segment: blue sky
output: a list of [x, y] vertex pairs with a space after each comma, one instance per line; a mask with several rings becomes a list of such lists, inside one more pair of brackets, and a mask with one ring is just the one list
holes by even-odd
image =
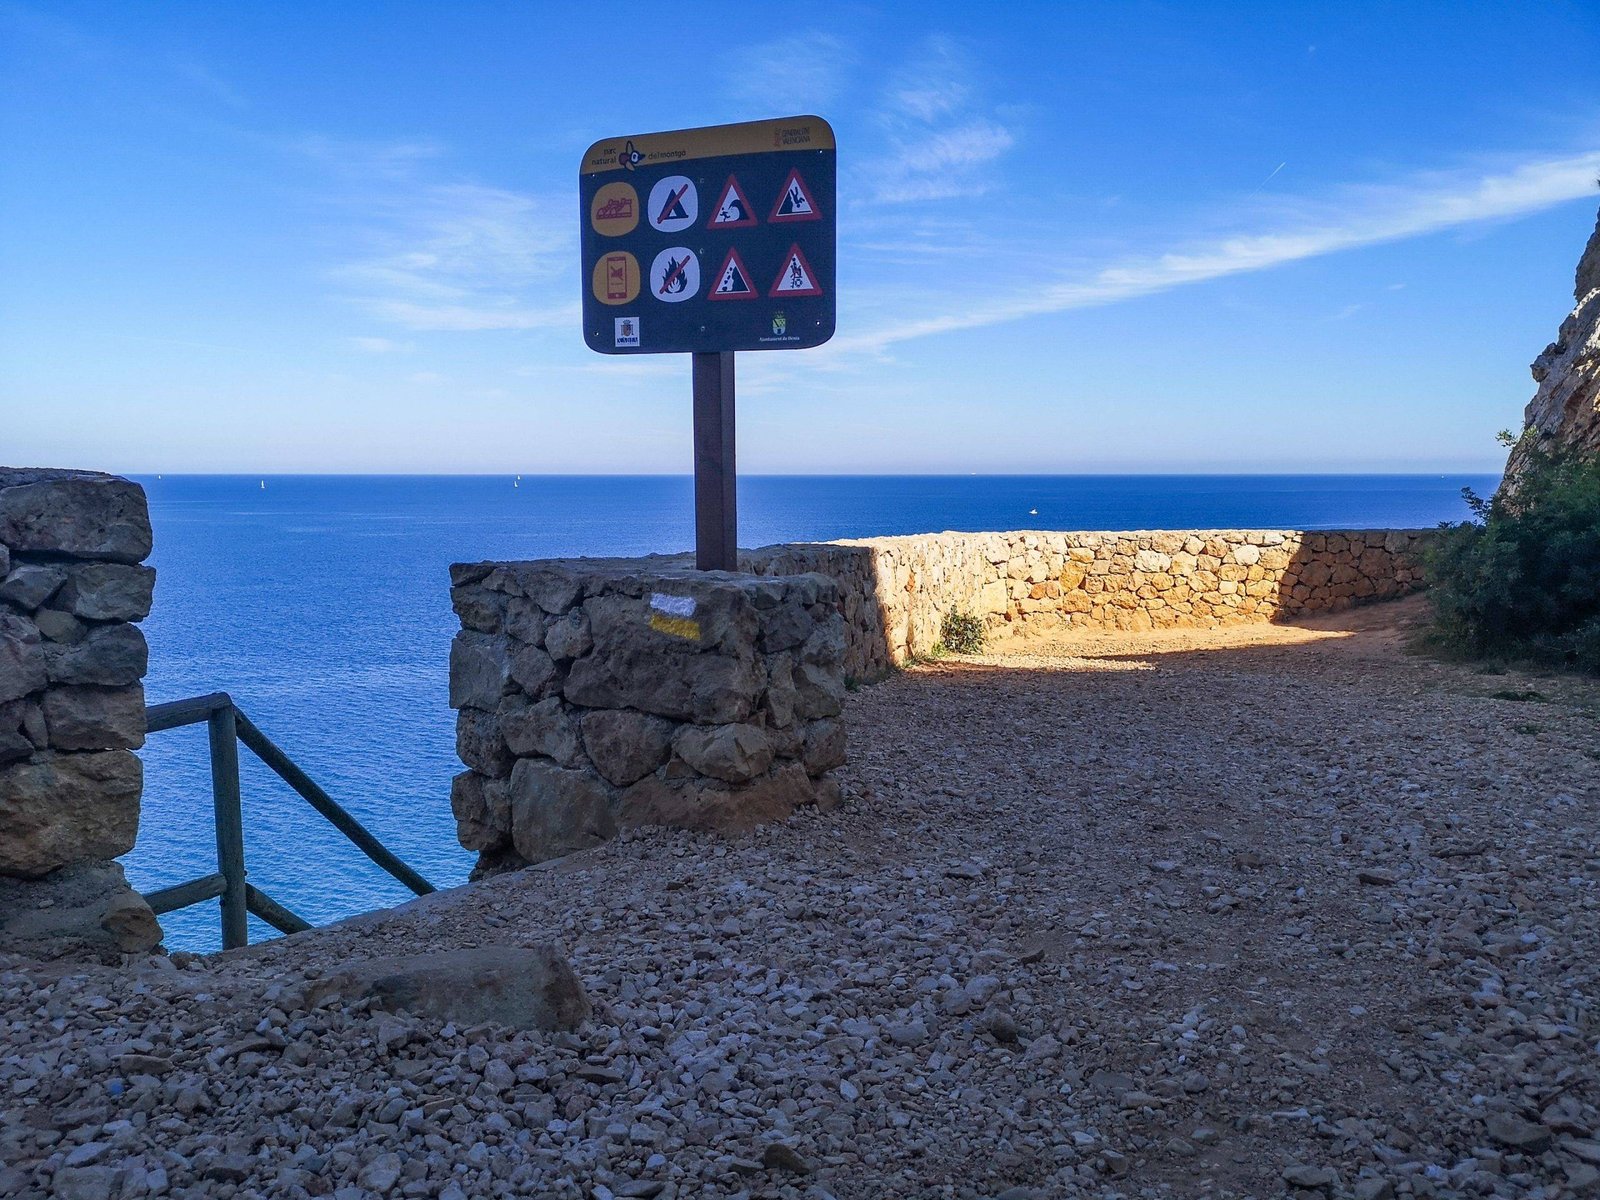
[[576, 163], [596, 137], [815, 111], [832, 121], [840, 144], [839, 335], [823, 349], [740, 356], [740, 466], [745, 472], [1497, 471], [1496, 430], [1516, 424], [1533, 387], [1526, 370], [1570, 306], [1573, 269], [1600, 202], [1600, 2], [1537, 4], [697, 4], [672, 6], [503, 3], [0, 4], [0, 461], [129, 471], [680, 472], [689, 469], [689, 365], [680, 355], [616, 360], [586, 350], [578, 326]]

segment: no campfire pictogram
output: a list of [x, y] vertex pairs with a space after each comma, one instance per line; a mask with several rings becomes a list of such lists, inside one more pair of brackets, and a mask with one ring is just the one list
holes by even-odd
[[750, 273], [737, 249], [731, 248], [717, 276], [717, 282], [708, 294], [710, 300], [751, 300], [759, 298], [758, 290], [752, 285]]
[[821, 220], [821, 215], [812, 193], [797, 169], [792, 169], [774, 205], [769, 221], [773, 223], [812, 221]]
[[692, 250], [679, 246], [660, 251], [651, 267], [652, 294], [658, 299], [670, 303], [678, 303], [692, 298], [698, 293], [700, 282], [699, 262]]
[[735, 176], [730, 175], [712, 212], [712, 216], [707, 224], [707, 229], [729, 229], [756, 226], [758, 222], [747, 196]]
[[768, 293], [768, 297], [790, 297], [819, 296], [824, 293], [798, 244], [793, 244], [783, 266]]

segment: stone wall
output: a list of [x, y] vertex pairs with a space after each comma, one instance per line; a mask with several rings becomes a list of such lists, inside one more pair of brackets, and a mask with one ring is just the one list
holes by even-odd
[[152, 547], [145, 493], [130, 480], [89, 472], [0, 468], [0, 948], [47, 954], [80, 950], [103, 954], [148, 949], [160, 941], [160, 930], [147, 905], [128, 887], [116, 857], [132, 849], [137, 834], [142, 775], [137, 754], [146, 733], [142, 681], [147, 665], [147, 648], [137, 624], [150, 610], [155, 571], [140, 564]]
[[452, 567], [452, 603], [462, 623], [450, 656], [450, 704], [458, 710], [458, 753], [468, 768], [453, 781], [452, 804], [462, 845], [479, 853], [478, 876], [559, 856], [596, 844], [630, 825], [659, 824], [698, 829], [738, 830], [784, 816], [803, 803], [836, 804], [839, 786], [827, 773], [844, 760], [844, 731], [840, 720], [845, 642], [839, 591], [833, 580], [813, 573], [769, 577], [698, 572], [679, 559], [635, 559], [462, 564]]
[[1301, 616], [1404, 595], [1423, 586], [1419, 554], [1426, 530], [1305, 532], [1281, 531], [1189, 531], [949, 533], [769, 547], [741, 554], [741, 569], [763, 576], [816, 572], [834, 579], [840, 588], [846, 631], [845, 671], [853, 678], [871, 679], [915, 656], [930, 654], [939, 640], [944, 617], [955, 608], [979, 616], [994, 632], [1035, 632], [1056, 629], [1141, 629], [1209, 626]]

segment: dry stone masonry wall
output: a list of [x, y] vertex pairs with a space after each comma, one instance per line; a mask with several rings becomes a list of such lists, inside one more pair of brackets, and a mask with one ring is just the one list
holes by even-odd
[[939, 642], [945, 616], [956, 609], [981, 617], [992, 631], [1013, 633], [1065, 628], [1131, 630], [1219, 625], [1302, 616], [1400, 596], [1423, 586], [1420, 553], [1427, 531], [1310, 531], [1199, 531], [950, 533], [769, 547], [741, 555], [741, 568], [759, 575], [824, 574], [838, 583], [845, 622], [847, 675], [868, 680], [913, 657], [930, 654]]
[[160, 929], [148, 907], [128, 886], [116, 858], [134, 847], [143, 774], [135, 750], [144, 743], [146, 644], [136, 624], [150, 611], [155, 572], [141, 563], [151, 550], [151, 528], [143, 489], [128, 480], [91, 472], [0, 468], [0, 949], [25, 949], [41, 955], [82, 950], [106, 954], [146, 950], [160, 941]]
[[479, 876], [588, 848], [632, 825], [659, 824], [698, 829], [739, 830], [782, 817], [803, 803], [836, 804], [839, 788], [828, 772], [844, 760], [843, 700], [845, 633], [837, 584], [823, 575], [753, 576], [698, 572], [679, 560], [657, 559], [460, 564], [452, 568], [452, 602], [462, 624], [450, 657], [450, 704], [458, 710], [458, 752], [468, 769], [455, 778], [451, 800], [462, 845], [479, 853]]

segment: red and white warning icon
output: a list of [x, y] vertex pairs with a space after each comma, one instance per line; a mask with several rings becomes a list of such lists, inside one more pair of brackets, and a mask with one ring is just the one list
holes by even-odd
[[768, 222], [777, 223], [812, 221], [821, 220], [821, 215], [809, 187], [796, 169], [792, 169], [774, 205]]
[[736, 176], [730, 175], [715, 204], [707, 228], [712, 230], [750, 227], [759, 224], [753, 209]]
[[796, 297], [819, 296], [823, 293], [816, 276], [798, 245], [794, 243], [788, 253], [783, 266], [768, 293], [768, 297]]
[[708, 295], [709, 300], [747, 300], [759, 298], [759, 291], [753, 286], [751, 274], [736, 249], [731, 247]]

